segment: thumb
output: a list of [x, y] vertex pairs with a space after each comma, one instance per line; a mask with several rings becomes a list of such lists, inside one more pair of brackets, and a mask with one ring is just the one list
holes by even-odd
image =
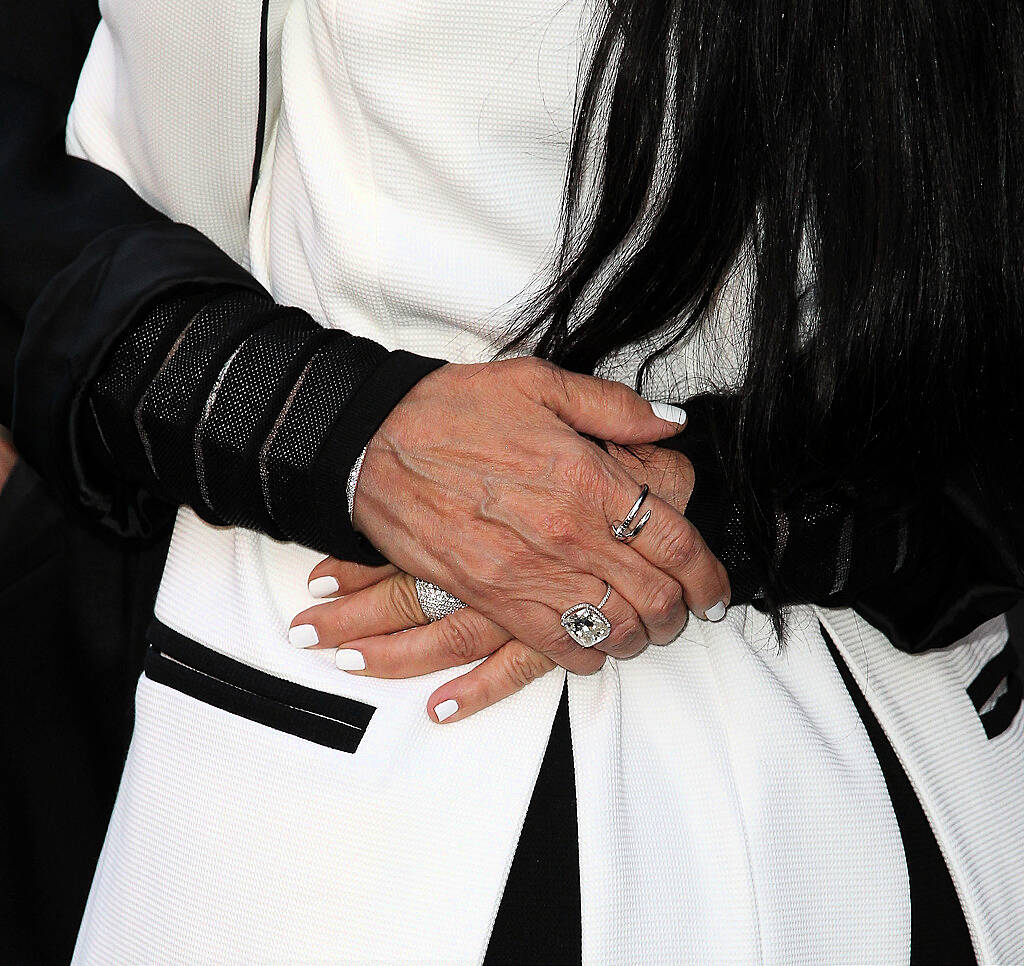
[[624, 384], [591, 376], [558, 370], [551, 391], [545, 395], [544, 404], [578, 432], [623, 445], [652, 442], [678, 434], [685, 425], [686, 415], [684, 409], [665, 403], [649, 402]]

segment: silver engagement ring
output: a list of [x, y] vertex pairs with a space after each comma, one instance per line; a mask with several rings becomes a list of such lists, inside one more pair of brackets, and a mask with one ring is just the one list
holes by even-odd
[[577, 604], [565, 611], [561, 617], [561, 624], [573, 640], [582, 647], [590, 648], [607, 639], [611, 632], [611, 625], [601, 609], [610, 599], [611, 586], [605, 581], [606, 591], [600, 603], [596, 606], [586, 602]]

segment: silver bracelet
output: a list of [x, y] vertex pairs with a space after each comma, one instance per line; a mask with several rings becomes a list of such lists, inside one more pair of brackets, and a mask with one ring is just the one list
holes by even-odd
[[350, 520], [352, 520], [356, 490], [363, 461], [369, 444], [366, 445], [353, 465], [347, 480], [346, 487], [346, 492], [347, 504]]
[[[436, 585], [418, 578], [416, 578], [416, 593], [425, 617], [431, 622], [438, 620], [466, 606], [462, 601]], [[366, 445], [353, 465], [346, 483], [346, 495], [350, 520], [352, 519], [356, 490], [362, 465], [369, 444]]]

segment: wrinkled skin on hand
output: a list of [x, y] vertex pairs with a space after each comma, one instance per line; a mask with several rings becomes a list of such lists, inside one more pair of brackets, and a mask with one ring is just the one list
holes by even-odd
[[[317, 605], [297, 616], [293, 624], [310, 624], [316, 627], [321, 647], [338, 647], [338, 666], [353, 673], [392, 678], [410, 677], [481, 660], [474, 668], [442, 685], [428, 698], [428, 710], [436, 720], [456, 721], [511, 695], [557, 665], [549, 655], [524, 643], [498, 622], [490, 620], [474, 607], [467, 607], [435, 623], [427, 624], [415, 594], [415, 579], [395, 566], [368, 568], [327, 558], [309, 576], [322, 595], [336, 598], [329, 603]], [[683, 454], [651, 445], [621, 446], [609, 444], [607, 453], [630, 478], [634, 496], [641, 483], [648, 482], [654, 495], [683, 513], [693, 488], [693, 467]], [[720, 564], [709, 554], [698, 562], [709, 574], [717, 574]], [[594, 656], [597, 669], [606, 656], [596, 650], [583, 652]]]

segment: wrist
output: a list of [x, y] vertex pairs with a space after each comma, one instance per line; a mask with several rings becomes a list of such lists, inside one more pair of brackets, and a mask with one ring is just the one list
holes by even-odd
[[[419, 381], [444, 364], [443, 360], [432, 359], [395, 349], [367, 377], [327, 433], [317, 457], [317, 474], [322, 483], [317, 489], [315, 512], [321, 530], [328, 535], [330, 552], [338, 557], [372, 565], [383, 563], [384, 559], [356, 523], [356, 497], [370, 440], [375, 437], [382, 424]], [[338, 511], [338, 485], [344, 486], [347, 515]], [[362, 514], [366, 514], [365, 499], [359, 501]]]

